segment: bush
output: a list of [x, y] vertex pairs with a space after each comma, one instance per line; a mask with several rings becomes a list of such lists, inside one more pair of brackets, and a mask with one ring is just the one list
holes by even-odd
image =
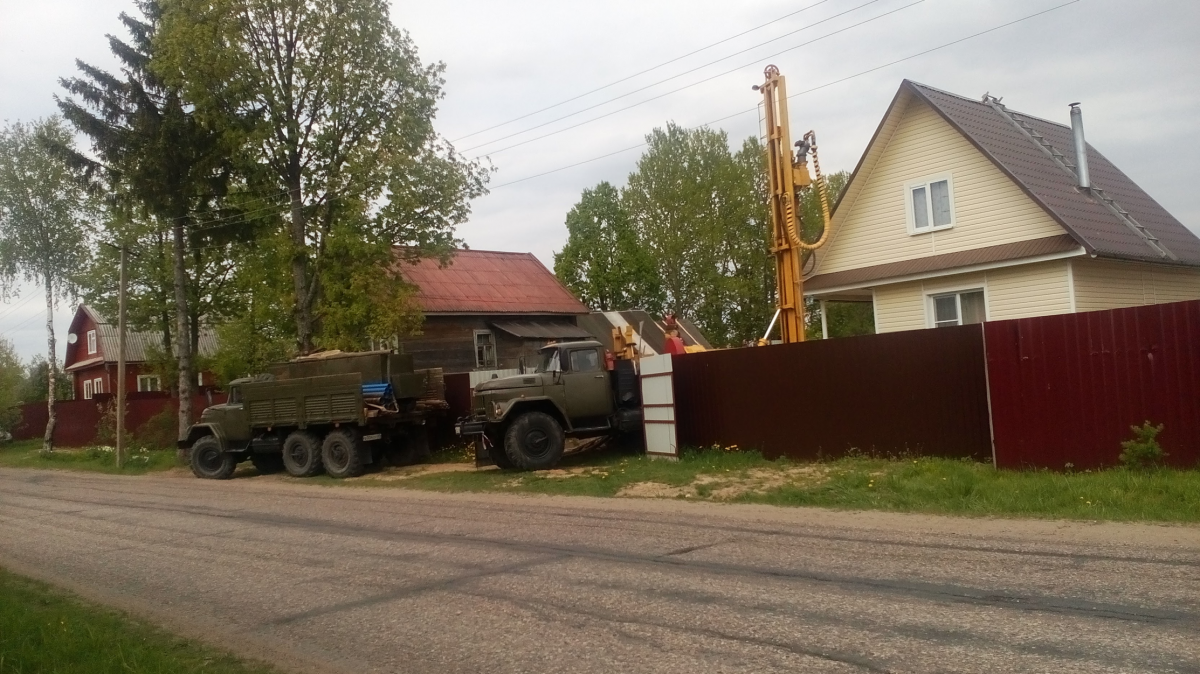
[[1135, 435], [1134, 439], [1120, 443], [1123, 449], [1119, 457], [1122, 464], [1131, 468], [1145, 468], [1159, 465], [1168, 454], [1164, 451], [1156, 438], [1163, 429], [1163, 425], [1152, 426], [1147, 420], [1141, 427], [1135, 426], [1130, 427]]
[[162, 411], [147, 420], [135, 430], [132, 437], [134, 446], [155, 450], [169, 449], [175, 447], [178, 433], [178, 421], [176, 408], [170, 404], [166, 404]]

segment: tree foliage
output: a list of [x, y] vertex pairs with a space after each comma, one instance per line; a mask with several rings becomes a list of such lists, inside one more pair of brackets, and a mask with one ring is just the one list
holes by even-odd
[[[767, 207], [764, 148], [757, 138], [749, 138], [734, 152], [724, 132], [704, 128], [689, 130], [670, 124], [647, 135], [648, 147], [622, 190], [604, 182], [586, 191], [567, 216], [568, 242], [555, 258], [556, 275], [592, 308], [602, 310], [642, 308], [657, 314], [669, 310], [695, 321], [715, 344], [738, 345], [762, 337], [774, 311], [775, 281], [774, 259], [769, 249], [770, 225]], [[816, 190], [807, 190], [800, 196], [804, 238], [811, 241], [820, 237], [823, 221]], [[828, 176], [831, 197], [835, 197], [846, 183], [845, 173]], [[819, 314], [812, 313], [811, 317], [820, 335]]]
[[49, 452], [53, 447], [57, 375], [56, 342], [53, 326], [53, 310], [57, 300], [75, 296], [78, 270], [87, 264], [89, 245], [88, 235], [94, 210], [92, 202], [68, 167], [51, 148], [72, 146], [72, 135], [60, 118], [50, 118], [28, 125], [17, 123], [0, 130], [0, 291], [7, 295], [18, 279], [41, 285], [45, 292], [47, 308], [48, 375], [47, 379], [48, 419], [42, 451]]
[[15, 350], [12, 342], [0, 336], [0, 433], [11, 433], [20, 416], [18, 405], [23, 402], [22, 395], [25, 383], [25, 374], [23, 365]]
[[[334, 326], [329, 342], [341, 341], [346, 317], [329, 312], [347, 299], [345, 293], [358, 293], [357, 303], [367, 302], [379, 283], [366, 282], [361, 272], [346, 273], [338, 257], [349, 248], [368, 246], [375, 249], [363, 259], [377, 266], [398, 244], [420, 252], [454, 247], [453, 228], [466, 218], [469, 200], [482, 194], [488, 171], [456, 154], [433, 130], [432, 120], [441, 91], [443, 65], [422, 65], [408, 35], [392, 25], [386, 0], [172, 0], [167, 13], [161, 67], [166, 76], [184, 88], [203, 114], [215, 119], [252, 119], [256, 124], [243, 147], [252, 185], [259, 194], [286, 194], [287, 268], [297, 347], [307, 353], [318, 343], [325, 318]], [[340, 293], [340, 302], [325, 302], [327, 291]]]

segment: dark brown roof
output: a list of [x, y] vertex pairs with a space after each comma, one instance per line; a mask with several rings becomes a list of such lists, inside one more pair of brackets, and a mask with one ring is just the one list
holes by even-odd
[[1089, 144], [1088, 157], [1092, 186], [1099, 188], [1163, 244], [1176, 259], [1165, 258], [1133, 229], [1109, 209], [1099, 197], [1077, 188], [1073, 174], [1057, 164], [1048, 152], [1020, 128], [1013, 118], [1024, 122], [1065, 158], [1067, 164], [1074, 166], [1072, 131], [1069, 126], [1050, 122], [981, 101], [969, 99], [924, 85], [905, 80], [900, 89], [907, 89], [926, 102], [1006, 174], [1057, 221], [1090, 253], [1103, 257], [1193, 265], [1200, 265], [1200, 240], [1128, 177]]
[[593, 336], [586, 330], [563, 320], [557, 321], [497, 321], [492, 323], [493, 327], [516, 337], [524, 339], [589, 339]]
[[804, 288], [806, 292], [868, 283], [874, 281], [989, 263], [1063, 253], [1080, 250], [1080, 246], [1070, 234], [1061, 235], [918, 258], [842, 271], [816, 275], [804, 281]]
[[469, 250], [456, 250], [449, 265], [442, 267], [436, 259], [423, 259], [415, 263], [399, 262], [398, 269], [405, 279], [418, 287], [416, 301], [426, 314], [585, 314], [589, 311], [533, 254]]

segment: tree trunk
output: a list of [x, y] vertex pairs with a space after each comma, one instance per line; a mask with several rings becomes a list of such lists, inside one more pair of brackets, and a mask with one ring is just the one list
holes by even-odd
[[174, 286], [176, 322], [175, 347], [177, 351], [179, 404], [178, 411], [178, 440], [185, 440], [192, 421], [191, 399], [192, 395], [192, 370], [191, 341], [189, 337], [189, 326], [186, 270], [184, 262], [184, 223], [182, 218], [176, 218], [173, 227], [173, 236]]
[[303, 210], [301, 187], [297, 169], [296, 178], [291, 181], [290, 189], [291, 221], [291, 241], [293, 249], [291, 264], [295, 297], [294, 310], [297, 332], [297, 346], [302, 356], [311, 352], [313, 348], [312, 335], [312, 309], [308, 291], [306, 236], [306, 223]]
[[49, 453], [53, 451], [53, 435], [56, 424], [56, 382], [57, 376], [56, 343], [53, 322], [53, 299], [54, 295], [51, 276], [47, 273], [44, 277], [44, 286], [46, 298], [48, 346], [48, 416], [41, 453]]

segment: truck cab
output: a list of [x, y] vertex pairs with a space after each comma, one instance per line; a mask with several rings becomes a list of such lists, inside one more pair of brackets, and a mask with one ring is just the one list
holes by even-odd
[[637, 403], [637, 382], [632, 361], [616, 361], [598, 341], [582, 341], [548, 345], [539, 352], [538, 366], [534, 372], [486, 381], [475, 387], [472, 400], [472, 415], [459, 421], [458, 432], [481, 443], [491, 460], [500, 467], [533, 470], [553, 467], [563, 455], [566, 437], [580, 438], [611, 434], [640, 427], [640, 408]]

